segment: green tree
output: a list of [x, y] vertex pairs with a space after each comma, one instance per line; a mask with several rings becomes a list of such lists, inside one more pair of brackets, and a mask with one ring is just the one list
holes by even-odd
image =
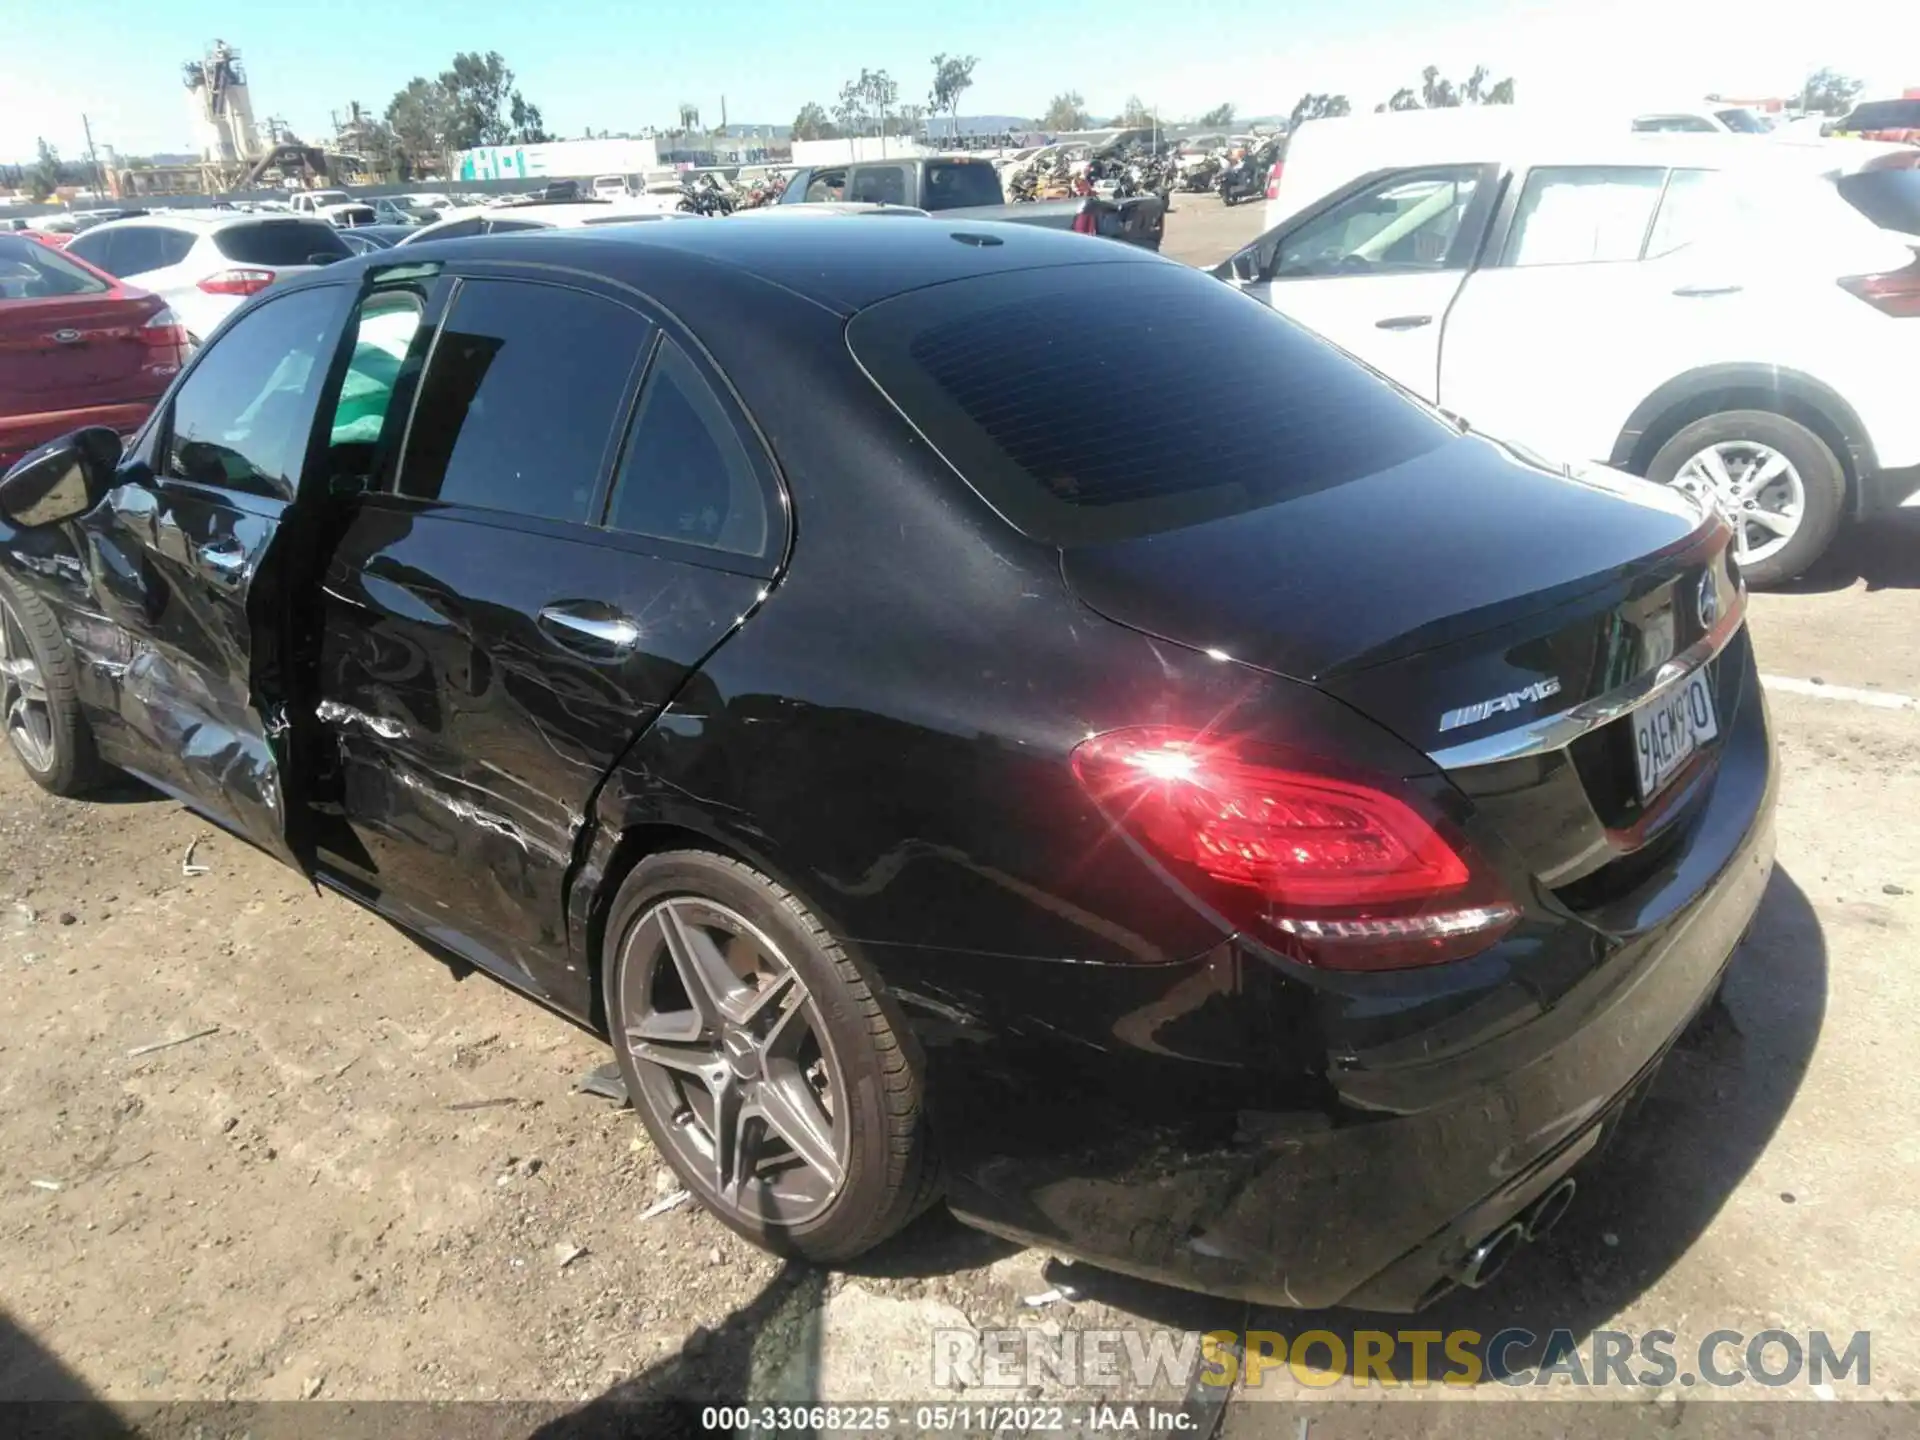
[[1083, 96], [1076, 90], [1055, 95], [1041, 119], [1040, 129], [1053, 133], [1081, 130], [1088, 127], [1089, 117], [1085, 109]]
[[961, 96], [972, 85], [972, 74], [978, 60], [976, 56], [950, 56], [943, 53], [933, 57], [934, 76], [928, 103], [933, 113], [945, 113], [953, 123], [957, 134], [957, 112]]
[[1131, 95], [1127, 98], [1122, 113], [1114, 118], [1113, 124], [1125, 128], [1147, 128], [1156, 122], [1152, 111], [1138, 95]]
[[37, 159], [28, 176], [29, 193], [35, 201], [44, 201], [54, 194], [61, 180], [61, 166], [56, 149], [43, 138], [38, 138]]
[[1807, 77], [1802, 90], [1802, 106], [1808, 112], [1837, 116], [1846, 114], [1864, 87], [1862, 81], [1845, 75], [1830, 68], [1822, 68]]
[[1485, 103], [1496, 105], [1511, 105], [1515, 103], [1515, 81], [1511, 76], [1496, 83], [1488, 92]]
[[543, 116], [539, 108], [523, 98], [519, 91], [514, 90], [509, 101], [510, 139], [515, 144], [538, 144], [552, 141], [555, 137], [545, 129]]
[[1421, 108], [1419, 100], [1409, 88], [1401, 87], [1389, 100], [1384, 108], [1394, 111], [1402, 111]]
[[416, 76], [392, 98], [385, 113], [386, 124], [392, 131], [401, 150], [409, 159], [414, 171], [445, 170], [449, 151], [449, 127], [448, 96], [437, 82]]
[[1288, 128], [1292, 130], [1308, 120], [1344, 116], [1351, 113], [1351, 104], [1345, 95], [1317, 93], [1310, 92], [1299, 99], [1290, 114]]
[[1401, 88], [1379, 109], [1402, 110], [1425, 108], [1449, 108], [1487, 104], [1514, 104], [1515, 81], [1509, 77], [1489, 86], [1490, 73], [1485, 66], [1477, 66], [1465, 80], [1457, 85], [1441, 75], [1438, 66], [1428, 65], [1422, 72], [1422, 84], [1418, 97], [1411, 89]]
[[1235, 117], [1235, 106], [1228, 101], [1199, 116], [1197, 124], [1207, 127], [1224, 127], [1231, 126]]
[[798, 111], [791, 125], [791, 138], [797, 140], [813, 140], [834, 138], [838, 133], [823, 107], [815, 102], [807, 102]]

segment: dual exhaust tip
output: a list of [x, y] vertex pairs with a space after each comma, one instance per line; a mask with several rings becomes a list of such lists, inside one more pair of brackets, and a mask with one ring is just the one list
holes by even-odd
[[1564, 1178], [1550, 1188], [1518, 1216], [1496, 1230], [1473, 1247], [1455, 1269], [1453, 1277], [1457, 1283], [1468, 1288], [1477, 1289], [1489, 1284], [1525, 1243], [1538, 1241], [1556, 1225], [1570, 1207], [1577, 1187], [1572, 1179]]

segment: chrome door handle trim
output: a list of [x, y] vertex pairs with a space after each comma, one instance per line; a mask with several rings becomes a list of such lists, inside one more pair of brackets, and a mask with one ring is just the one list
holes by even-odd
[[1405, 331], [1424, 327], [1433, 323], [1433, 315], [1405, 315], [1380, 319], [1375, 322], [1375, 328], [1392, 331]]
[[626, 652], [636, 648], [641, 638], [640, 628], [628, 618], [600, 618], [581, 615], [561, 606], [547, 606], [538, 613], [541, 621], [589, 640], [600, 646], [613, 651]]

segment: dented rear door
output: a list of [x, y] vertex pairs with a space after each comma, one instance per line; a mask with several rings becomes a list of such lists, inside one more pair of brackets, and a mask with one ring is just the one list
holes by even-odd
[[266, 301], [237, 321], [195, 359], [102, 505], [79, 523], [95, 613], [74, 615], [66, 625], [101, 710], [96, 723], [112, 759], [287, 862], [308, 868], [302, 775], [312, 728], [303, 711], [309, 676], [295, 656], [295, 621], [310, 598], [311, 496], [301, 497], [319, 399], [335, 357], [353, 289], [336, 285], [290, 291]]
[[594, 794], [617, 759], [755, 607], [782, 554], [785, 533], [769, 466], [725, 385], [668, 317], [585, 275], [545, 284], [511, 268], [449, 265], [443, 314], [426, 351], [395, 471], [356, 504], [326, 572], [319, 705], [337, 778], [339, 818], [325, 817], [320, 859], [327, 872], [463, 956], [556, 998], [579, 975], [568, 952], [565, 890]]

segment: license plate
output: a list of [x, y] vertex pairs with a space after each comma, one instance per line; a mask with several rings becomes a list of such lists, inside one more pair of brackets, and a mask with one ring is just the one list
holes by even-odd
[[1717, 722], [1706, 668], [1694, 671], [1685, 680], [1632, 714], [1640, 798], [1645, 801], [1659, 792], [1701, 746], [1717, 736]]

